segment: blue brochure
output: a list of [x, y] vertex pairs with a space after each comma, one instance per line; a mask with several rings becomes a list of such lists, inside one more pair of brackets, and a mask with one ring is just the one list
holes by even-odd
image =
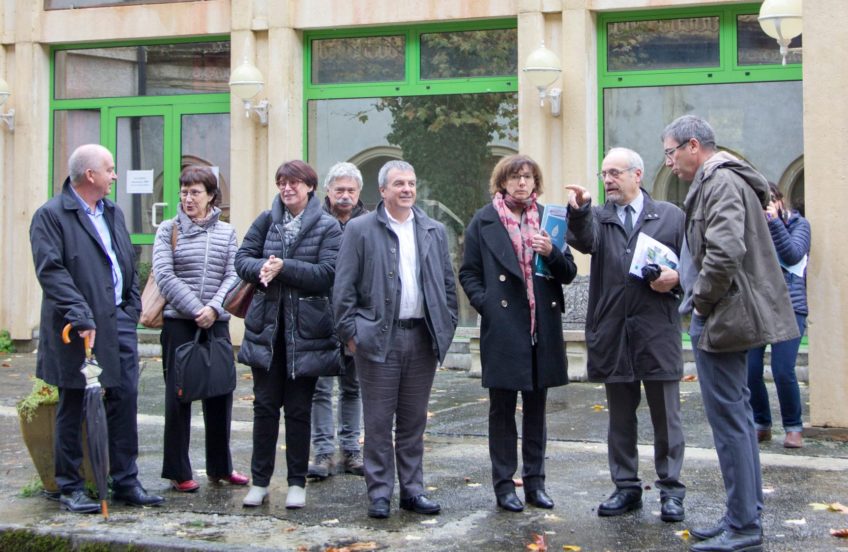
[[[568, 223], [567, 218], [567, 206], [557, 205], [546, 205], [541, 223], [541, 229], [546, 231], [551, 238], [553, 247], [563, 251], [566, 245], [565, 241]], [[544, 259], [541, 255], [536, 254], [534, 261], [534, 274], [548, 278], [553, 277]]]

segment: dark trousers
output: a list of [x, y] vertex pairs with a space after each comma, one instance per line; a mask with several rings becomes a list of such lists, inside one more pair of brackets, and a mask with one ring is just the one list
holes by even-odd
[[[518, 438], [515, 417], [518, 391], [490, 388], [489, 431], [489, 450], [492, 467], [492, 480], [496, 496], [515, 491], [513, 477], [517, 469], [517, 444]], [[525, 492], [545, 489], [545, 471], [544, 465], [546, 446], [546, 404], [547, 388], [533, 391], [521, 391], [522, 401], [522, 476]]]
[[649, 406], [654, 433], [654, 460], [658, 479], [656, 485], [663, 498], [670, 496], [681, 498], [685, 497], [685, 487], [679, 480], [684, 457], [685, 443], [682, 427], [680, 407], [679, 380], [669, 381], [640, 381], [605, 384], [609, 415], [608, 442], [608, 455], [611, 477], [617, 488], [631, 490], [640, 494], [642, 487], [638, 474], [638, 422], [636, 412], [641, 400], [641, 386], [644, 385], [646, 398]]
[[[799, 386], [796, 374], [796, 362], [801, 339], [800, 335], [798, 338], [771, 344], [771, 367], [778, 398], [783, 428], [787, 431], [803, 431], [802, 415], [802, 407]], [[765, 346], [747, 351], [748, 383], [751, 394], [750, 400], [757, 429], [771, 429], [772, 419], [768, 394], [763, 377]], [[806, 315], [795, 314], [801, 337], [806, 327]]]
[[[193, 479], [192, 470], [189, 454], [192, 408], [192, 404], [179, 402], [176, 395], [176, 382], [174, 366], [176, 347], [193, 340], [198, 327], [193, 320], [171, 319], [166, 317], [160, 337], [162, 347], [163, 365], [165, 380], [165, 417], [162, 477], [180, 482]], [[209, 477], [222, 478], [229, 476], [233, 470], [229, 444], [232, 406], [232, 393], [202, 400], [205, 434], [206, 472]], [[210, 336], [229, 338], [228, 322], [218, 321], [208, 329]]]
[[763, 507], [762, 484], [758, 443], [750, 403], [750, 393], [747, 386], [746, 352], [712, 353], [700, 350], [698, 346], [704, 326], [704, 318], [693, 315], [690, 332], [705, 412], [713, 433], [714, 442], [727, 495], [725, 519], [730, 527], [739, 532], [760, 533], [761, 523], [759, 515]]
[[[423, 494], [423, 437], [427, 420], [427, 409], [437, 362], [429, 332], [424, 323], [410, 329], [396, 328], [385, 362], [372, 362], [356, 353], [355, 360], [360, 379], [365, 430], [364, 457], [364, 469], [369, 499], [385, 498], [390, 500], [393, 493], [396, 467], [401, 499]], [[392, 434], [393, 421], [395, 428], [394, 440]]]
[[252, 368], [254, 396], [253, 454], [251, 464], [253, 485], [264, 487], [268, 486], [274, 471], [280, 420], [280, 408], [284, 410], [287, 473], [287, 485], [305, 486], [308, 467], [311, 431], [310, 427], [312, 398], [317, 380], [316, 377], [298, 377], [291, 379], [287, 375], [285, 350], [281, 349], [275, 356], [275, 362], [271, 369]]
[[[120, 363], [120, 386], [105, 389], [104, 399], [109, 437], [110, 476], [114, 490], [121, 490], [140, 485], [137, 478], [138, 471], [136, 463], [138, 452], [137, 421], [137, 404], [139, 367], [138, 362], [136, 324], [121, 308], [116, 308]], [[82, 489], [85, 483], [78, 473], [84, 459], [81, 438], [81, 428], [84, 417], [83, 408], [84, 389], [60, 388], [56, 419], [54, 453], [56, 481], [61, 492], [66, 493]]]

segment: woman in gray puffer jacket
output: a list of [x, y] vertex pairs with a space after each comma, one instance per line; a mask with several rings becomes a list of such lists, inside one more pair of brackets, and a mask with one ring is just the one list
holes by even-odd
[[[164, 310], [164, 325], [160, 336], [166, 385], [164, 447], [162, 477], [171, 480], [172, 487], [178, 492], [194, 492], [200, 487], [193, 477], [189, 456], [191, 403], [181, 403], [177, 398], [174, 364], [176, 347], [193, 340], [198, 328], [206, 329], [210, 336], [221, 337], [230, 342], [228, 325], [230, 316], [222, 307], [224, 296], [237, 279], [233, 264], [238, 244], [232, 225], [219, 220], [221, 210], [215, 206], [220, 197], [216, 175], [206, 166], [188, 166], [180, 174], [180, 203], [178, 216], [161, 224], [157, 232], [153, 253], [153, 271], [162, 295], [168, 301]], [[202, 400], [206, 437], [206, 472], [211, 483], [225, 481], [235, 485], [246, 485], [249, 479], [233, 470], [229, 443], [232, 402], [232, 393]]]
[[313, 392], [319, 376], [338, 375], [340, 362], [340, 344], [335, 334], [329, 297], [335, 274], [335, 263], [341, 241], [341, 230], [336, 219], [323, 211], [320, 201], [314, 194], [317, 184], [317, 174], [307, 163], [297, 160], [281, 164], [274, 178], [280, 195], [274, 197], [271, 210], [261, 213], [248, 231], [236, 256], [235, 267], [241, 279], [259, 284], [245, 318], [245, 335], [239, 354], [239, 361], [252, 367], [254, 390], [253, 452], [251, 466], [253, 485], [243, 502], [246, 507], [260, 506], [267, 499], [269, 486], [274, 470], [281, 406], [284, 410], [288, 491], [286, 508], [299, 508], [305, 506], [305, 489], [311, 434], [311, 411]]

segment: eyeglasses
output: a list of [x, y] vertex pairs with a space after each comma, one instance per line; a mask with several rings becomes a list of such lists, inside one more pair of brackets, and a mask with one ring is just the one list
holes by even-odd
[[512, 181], [517, 182], [523, 179], [527, 182], [533, 182], [535, 179], [533, 174], [529, 173], [523, 173], [519, 174], [515, 174], [509, 175], [508, 180]]
[[202, 195], [208, 193], [204, 190], [180, 190], [180, 197], [184, 199], [190, 196], [194, 199], [198, 198]]
[[666, 149], [664, 151], [664, 156], [669, 159], [671, 159], [674, 153], [678, 150], [688, 145], [689, 141], [687, 140], [675, 147]]
[[302, 180], [297, 179], [295, 180], [284, 180], [280, 179], [282, 180], [277, 181], [277, 186], [282, 189], [288, 187], [293, 190], [298, 188], [301, 184], [302, 185], [306, 183]]
[[637, 168], [632, 166], [624, 169], [620, 169], [612, 168], [607, 170], [603, 170], [597, 173], [597, 177], [601, 180], [605, 180], [608, 175], [614, 179], [620, 178], [619, 177], [626, 172]]

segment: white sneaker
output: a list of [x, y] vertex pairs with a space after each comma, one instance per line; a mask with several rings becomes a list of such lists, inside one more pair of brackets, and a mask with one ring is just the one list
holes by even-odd
[[292, 485], [289, 488], [286, 500], [286, 509], [297, 509], [305, 506], [305, 491], [304, 487]]
[[250, 489], [248, 493], [243, 500], [243, 507], [256, 507], [261, 505], [268, 500], [269, 492], [268, 487], [262, 487], [253, 485]]

